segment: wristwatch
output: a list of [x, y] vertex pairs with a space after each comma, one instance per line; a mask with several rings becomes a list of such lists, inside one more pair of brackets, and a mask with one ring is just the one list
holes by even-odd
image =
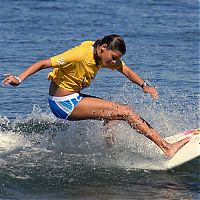
[[141, 88], [143, 88], [147, 86], [148, 86], [150, 85], [146, 82], [144, 82], [141, 86]]

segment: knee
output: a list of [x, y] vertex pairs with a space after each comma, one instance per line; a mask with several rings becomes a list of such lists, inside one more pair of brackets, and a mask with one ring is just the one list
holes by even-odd
[[139, 119], [140, 117], [133, 109], [132, 107], [125, 105], [123, 107], [123, 116], [124, 116], [126, 120], [130, 119], [130, 118], [135, 121]]
[[133, 114], [134, 113], [133, 108], [127, 105], [123, 105], [122, 107], [122, 111], [123, 111], [125, 116], [128, 116]]

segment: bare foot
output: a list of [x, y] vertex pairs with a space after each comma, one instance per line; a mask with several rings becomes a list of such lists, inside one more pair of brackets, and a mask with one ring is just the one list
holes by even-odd
[[105, 140], [107, 145], [111, 146], [114, 145], [114, 138], [112, 137], [106, 137], [104, 138]]
[[114, 145], [114, 136], [113, 125], [114, 121], [105, 121], [104, 127], [103, 134], [104, 139], [107, 145], [110, 146]]
[[172, 158], [183, 146], [191, 140], [191, 137], [187, 137], [177, 142], [173, 143], [172, 144], [168, 143], [167, 147], [163, 150], [165, 154], [168, 158]]
[[108, 146], [110, 146], [114, 145], [114, 136], [112, 131], [110, 130], [108, 131], [107, 129], [107, 133], [106, 131], [103, 135], [105, 141]]

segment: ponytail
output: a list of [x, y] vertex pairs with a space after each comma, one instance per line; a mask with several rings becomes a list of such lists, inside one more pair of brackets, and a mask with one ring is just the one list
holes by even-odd
[[126, 46], [124, 41], [122, 37], [118, 35], [106, 35], [108, 36], [103, 37], [105, 38], [97, 39], [95, 42], [93, 46], [94, 46], [95, 49], [98, 46], [100, 46], [104, 44], [108, 44], [107, 45], [110, 50], [117, 50], [119, 51], [124, 55], [126, 51]]
[[98, 47], [96, 46], [101, 46], [102, 44], [102, 39], [97, 39], [93, 45], [94, 48]]

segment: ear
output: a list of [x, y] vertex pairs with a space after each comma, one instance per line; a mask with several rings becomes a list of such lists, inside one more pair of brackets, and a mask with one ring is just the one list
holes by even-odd
[[103, 44], [101, 47], [101, 53], [105, 50], [107, 49], [107, 44]]
[[107, 44], [103, 44], [102, 47], [102, 48], [106, 49], [108, 47]]

